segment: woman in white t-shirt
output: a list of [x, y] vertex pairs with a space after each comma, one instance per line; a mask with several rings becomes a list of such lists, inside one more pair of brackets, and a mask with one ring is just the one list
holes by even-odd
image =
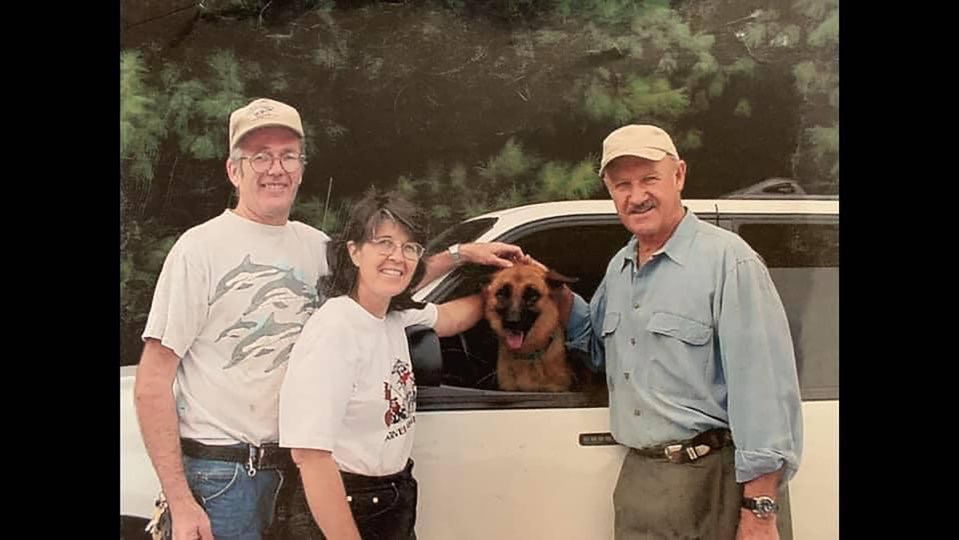
[[397, 195], [370, 193], [351, 210], [351, 221], [327, 252], [331, 274], [320, 286], [329, 299], [310, 317], [292, 351], [280, 396], [280, 445], [290, 448], [303, 478], [292, 494], [287, 522], [289, 536], [300, 539], [413, 539], [416, 513], [417, 487], [410, 458], [415, 428], [416, 388], [405, 329], [417, 323], [433, 327], [439, 336], [453, 335], [472, 327], [482, 316], [482, 300], [479, 294], [439, 305], [414, 303], [410, 291], [426, 271], [414, 207]]

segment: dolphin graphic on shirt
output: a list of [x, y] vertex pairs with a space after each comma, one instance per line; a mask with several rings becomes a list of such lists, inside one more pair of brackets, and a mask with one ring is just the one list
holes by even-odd
[[301, 300], [308, 303], [316, 301], [317, 296], [313, 288], [293, 276], [293, 269], [282, 272], [280, 278], [269, 282], [262, 286], [253, 296], [250, 304], [243, 314], [245, 316], [250, 314], [267, 304], [272, 303], [274, 307], [283, 309], [289, 306], [289, 302], [293, 300]]
[[245, 321], [241, 319], [238, 322], [223, 330], [215, 341], [218, 342], [225, 337], [230, 337], [235, 338], [240, 337], [241, 333], [230, 333], [236, 330], [248, 330], [256, 327], [257, 323], [253, 321]]
[[253, 279], [266, 277], [282, 273], [286, 270], [274, 266], [257, 264], [251, 261], [251, 257], [248, 253], [239, 265], [225, 274], [218, 283], [215, 289], [213, 299], [209, 302], [210, 306], [224, 295], [232, 290], [243, 290], [254, 286]]
[[269, 373], [281, 365], [288, 360], [291, 352], [295, 344], [295, 340], [291, 343], [276, 356], [272, 365], [265, 370], [264, 371], [265, 373]]
[[271, 313], [263, 325], [238, 342], [234, 349], [230, 359], [222, 368], [228, 369], [250, 358], [254, 358], [268, 354], [285, 344], [287, 340], [295, 340], [303, 326], [300, 322], [284, 323], [279, 323], [274, 320], [274, 315]]
[[304, 313], [311, 314], [315, 310], [319, 308], [323, 304], [325, 299], [321, 294], [317, 294], [312, 301], [304, 303], [298, 311], [297, 310], [297, 315]]

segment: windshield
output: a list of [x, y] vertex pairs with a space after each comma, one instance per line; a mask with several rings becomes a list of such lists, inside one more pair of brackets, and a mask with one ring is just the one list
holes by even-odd
[[493, 227], [498, 218], [491, 217], [487, 218], [477, 219], [461, 223], [447, 229], [430, 241], [427, 247], [427, 253], [434, 253], [454, 244], [461, 243], [469, 243], [474, 241]]

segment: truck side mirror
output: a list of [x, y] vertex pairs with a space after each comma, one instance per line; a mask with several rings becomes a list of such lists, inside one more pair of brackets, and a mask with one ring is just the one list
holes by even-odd
[[417, 386], [440, 386], [442, 382], [443, 368], [443, 360], [438, 336], [433, 328], [423, 325], [416, 325], [405, 328], [409, 345], [411, 361]]

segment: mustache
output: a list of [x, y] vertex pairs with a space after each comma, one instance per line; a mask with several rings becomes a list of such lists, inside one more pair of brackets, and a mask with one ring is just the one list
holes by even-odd
[[655, 205], [652, 199], [650, 199], [638, 204], [630, 204], [627, 208], [627, 213], [639, 213], [644, 212], [654, 207]]

